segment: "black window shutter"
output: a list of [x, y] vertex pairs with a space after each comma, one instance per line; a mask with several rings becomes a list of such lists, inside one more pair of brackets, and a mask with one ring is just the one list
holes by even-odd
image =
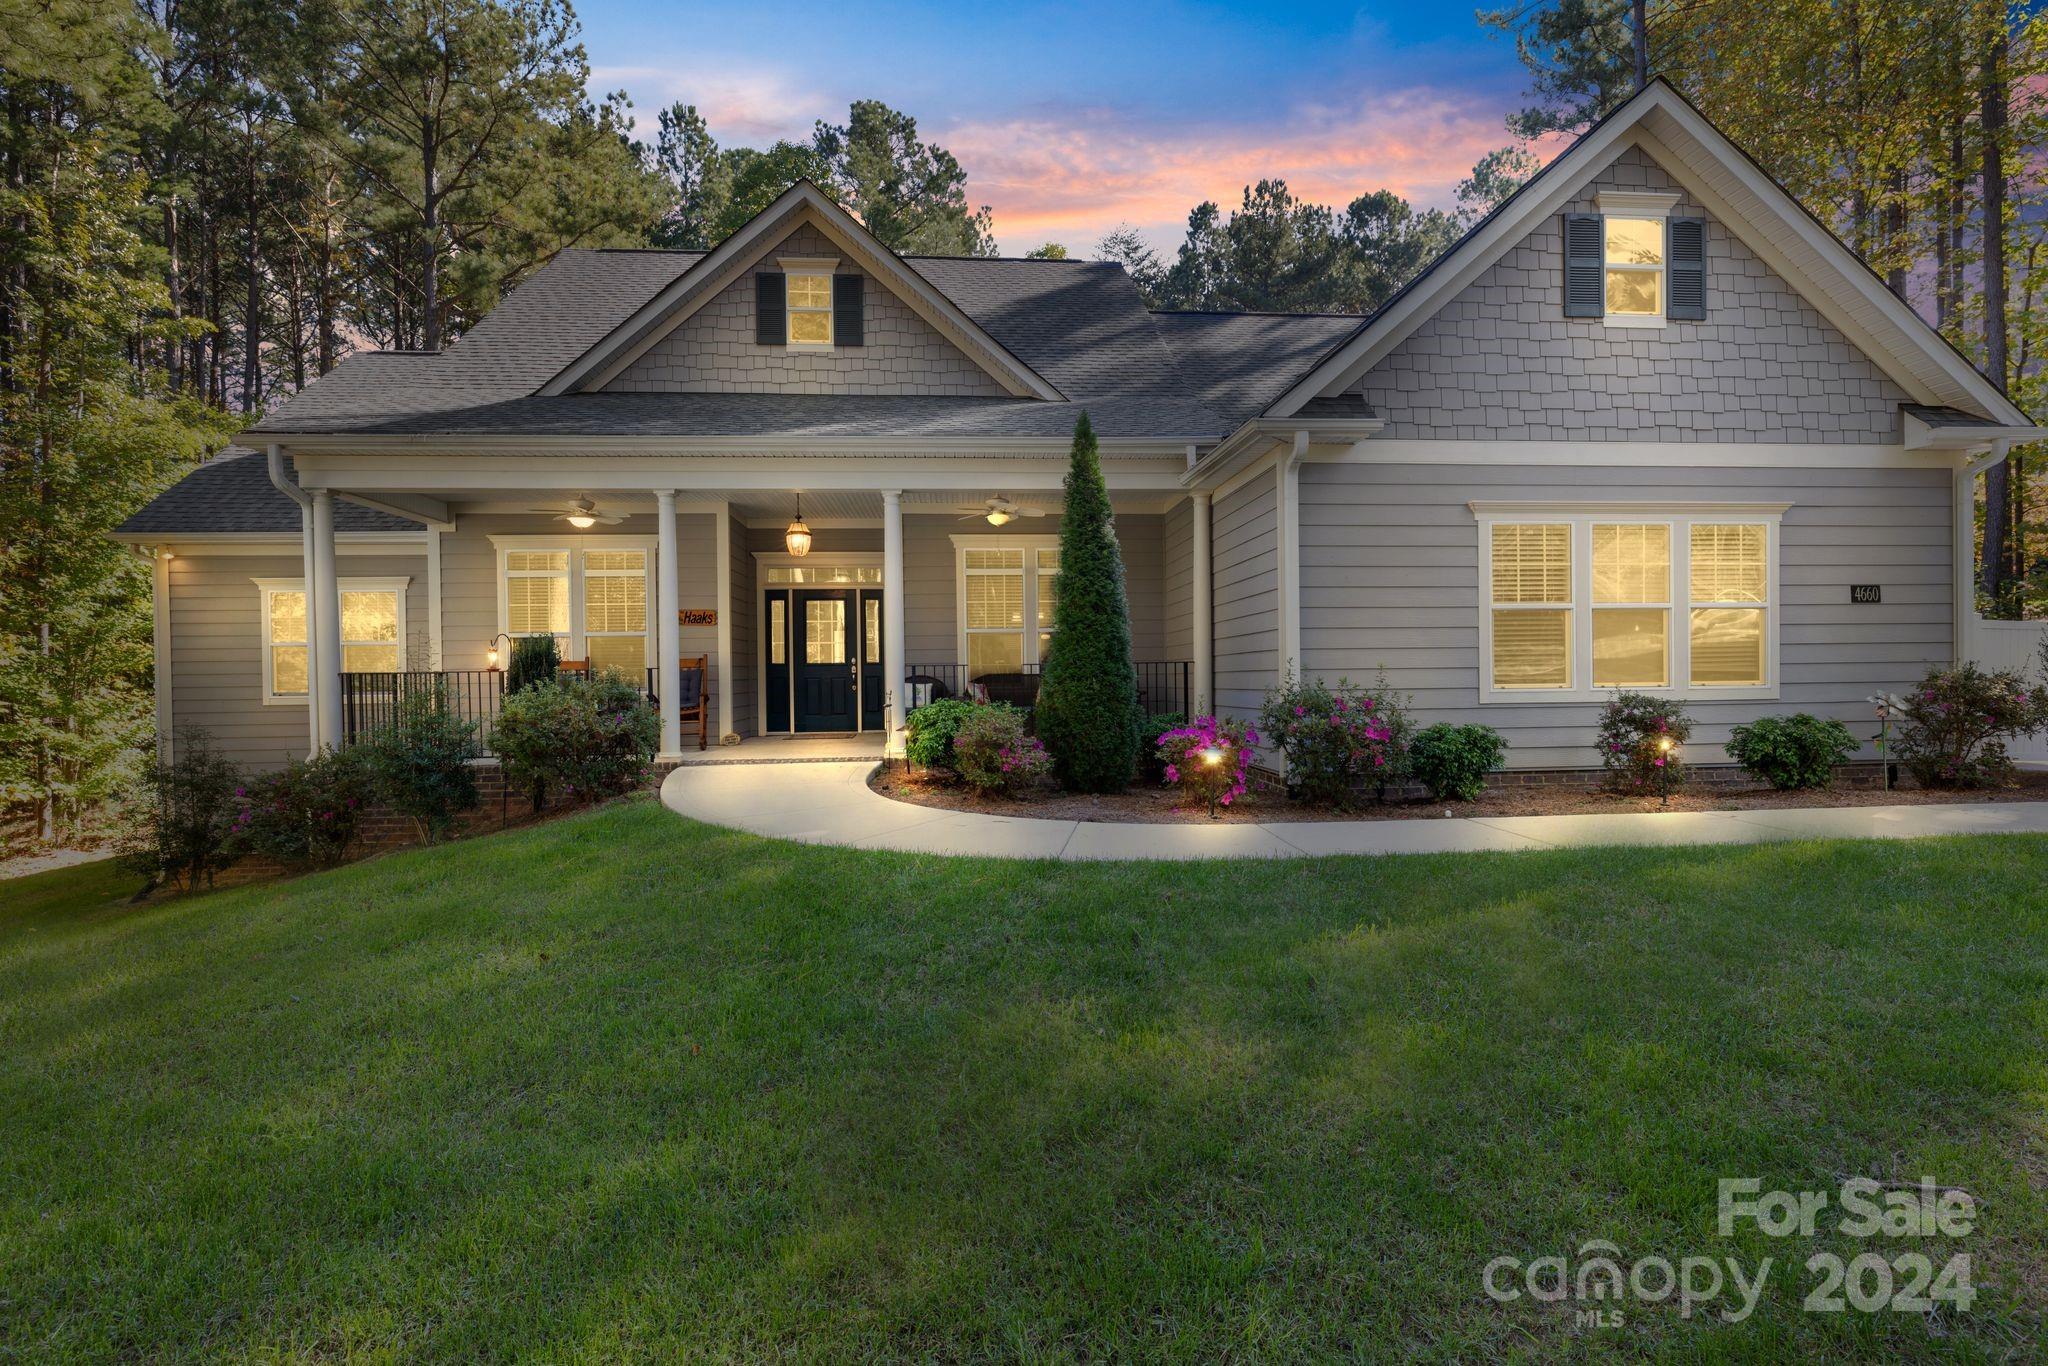
[[787, 341], [785, 318], [786, 312], [786, 277], [780, 272], [762, 272], [755, 275], [756, 311], [756, 340], [759, 345], [784, 345]]
[[1563, 224], [1565, 268], [1564, 291], [1564, 315], [1568, 317], [1604, 317], [1604, 227], [1601, 215], [1566, 213]]
[[1706, 312], [1705, 283], [1705, 220], [1698, 218], [1671, 218], [1667, 224], [1669, 285], [1666, 317], [1676, 320], [1704, 320]]
[[856, 347], [864, 345], [864, 277], [857, 274], [838, 274], [833, 277], [834, 339], [835, 345]]

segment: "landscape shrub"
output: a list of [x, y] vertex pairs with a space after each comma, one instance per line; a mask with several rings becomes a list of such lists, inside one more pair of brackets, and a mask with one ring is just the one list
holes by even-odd
[[1860, 744], [1844, 723], [1803, 713], [1780, 717], [1767, 717], [1733, 728], [1725, 750], [1746, 771], [1778, 790], [1818, 789], [1832, 785], [1835, 767], [1855, 754]]
[[2048, 686], [2031, 682], [2014, 671], [1984, 671], [1971, 661], [1955, 667], [1931, 669], [1914, 690], [1905, 696], [1903, 724], [1893, 737], [1891, 755], [1923, 786], [1939, 788], [1976, 788], [2012, 785], [2018, 775], [2005, 742], [2048, 727]]
[[506, 694], [511, 696], [539, 684], [554, 681], [560, 669], [561, 659], [556, 638], [552, 635], [523, 636], [513, 641], [506, 673]]
[[1267, 694], [1257, 722], [1270, 742], [1277, 745], [1285, 756], [1287, 781], [1292, 794], [1307, 803], [1348, 807], [1362, 788], [1370, 787], [1383, 797], [1388, 786], [1406, 779], [1407, 749], [1412, 728], [1403, 699], [1380, 678], [1373, 688], [1361, 688], [1342, 678], [1333, 685], [1321, 679], [1300, 681], [1291, 673]]
[[1157, 783], [1163, 780], [1163, 761], [1159, 747], [1160, 739], [1170, 731], [1181, 728], [1187, 724], [1185, 715], [1178, 712], [1152, 713], [1145, 716], [1140, 726], [1139, 777], [1150, 783]]
[[959, 727], [976, 709], [976, 704], [960, 698], [946, 698], [928, 702], [912, 711], [907, 718], [906, 759], [915, 766], [951, 773], [955, 771], [954, 758], [954, 740]]
[[953, 763], [960, 776], [983, 795], [1006, 796], [1045, 780], [1052, 763], [1041, 741], [1026, 733], [1024, 712], [1012, 706], [1000, 703], [973, 708], [957, 729], [952, 742]]
[[212, 882], [217, 872], [234, 861], [233, 834], [238, 807], [239, 770], [215, 749], [207, 731], [187, 727], [174, 733], [171, 761], [147, 763], [141, 774], [144, 797], [139, 821], [124, 850], [124, 861], [143, 875], [151, 889], [168, 884], [190, 891]]
[[446, 706], [445, 689], [416, 695], [401, 703], [392, 726], [375, 734], [363, 747], [377, 798], [411, 821], [422, 842], [434, 843], [452, 828], [458, 815], [478, 806], [479, 796], [473, 762], [479, 755], [476, 724], [459, 719]]
[[493, 730], [492, 746], [502, 765], [507, 783], [527, 796], [535, 811], [543, 810], [551, 793], [586, 802], [618, 794], [646, 780], [660, 739], [660, 720], [653, 706], [636, 686], [611, 673], [590, 677], [571, 675], [532, 685], [506, 699]]
[[1681, 701], [1625, 691], [1617, 693], [1603, 708], [1597, 743], [1609, 790], [1625, 794], [1667, 796], [1687, 781], [1682, 747], [1690, 738], [1691, 722]]
[[1484, 790], [1486, 775], [1501, 766], [1508, 743], [1491, 727], [1480, 724], [1457, 725], [1438, 722], [1418, 732], [1409, 748], [1410, 772], [1437, 802], [1452, 799], [1468, 802], [1476, 800]]
[[366, 755], [358, 747], [324, 751], [310, 760], [293, 758], [284, 768], [257, 776], [238, 789], [240, 804], [234, 826], [236, 847], [294, 868], [328, 867], [342, 862], [355, 840], [364, 812], [374, 799], [375, 789]]
[[1179, 788], [1183, 805], [1206, 807], [1213, 816], [1216, 806], [1230, 806], [1247, 792], [1259, 737], [1256, 728], [1246, 723], [1205, 715], [1196, 717], [1189, 724], [1166, 731], [1156, 742], [1164, 782]]
[[1124, 569], [1093, 429], [1084, 411], [1076, 423], [1060, 528], [1060, 559], [1050, 655], [1043, 664], [1034, 711], [1035, 731], [1051, 754], [1059, 782], [1075, 792], [1114, 792], [1129, 785], [1138, 769], [1139, 713]]

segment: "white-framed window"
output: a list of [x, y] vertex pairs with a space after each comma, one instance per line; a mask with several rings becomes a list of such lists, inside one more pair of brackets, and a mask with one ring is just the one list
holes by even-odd
[[652, 576], [656, 555], [651, 537], [593, 535], [558, 537], [491, 537], [499, 558], [499, 629], [511, 638], [553, 634], [564, 659], [587, 660], [594, 671], [613, 670], [638, 683], [653, 660]]
[[1778, 686], [1778, 548], [1783, 504], [1589, 505], [1474, 503], [1480, 564], [1480, 701], [1601, 701], [1622, 689], [1708, 700], [1775, 697]]
[[1058, 567], [1057, 536], [955, 536], [958, 587], [959, 657], [970, 680], [991, 673], [1011, 673], [1042, 662], [1051, 640]]
[[1604, 272], [1602, 286], [1606, 322], [1612, 325], [1662, 327], [1667, 317], [1668, 263], [1667, 225], [1678, 197], [1670, 193], [1603, 191], [1596, 198], [1603, 217]]
[[[402, 578], [341, 578], [338, 584], [343, 672], [399, 672], [405, 668], [405, 593], [410, 579]], [[262, 642], [261, 683], [264, 704], [303, 705], [308, 695], [310, 619], [303, 579], [257, 579]]]
[[834, 344], [833, 321], [833, 275], [838, 261], [784, 258], [779, 261], [785, 275], [786, 343], [792, 347], [829, 348]]

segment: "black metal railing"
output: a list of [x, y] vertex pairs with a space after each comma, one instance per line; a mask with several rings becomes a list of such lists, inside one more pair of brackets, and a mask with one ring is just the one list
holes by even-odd
[[[344, 746], [362, 742], [395, 725], [409, 706], [428, 706], [443, 710], [477, 726], [477, 741], [485, 754], [491, 754], [491, 735], [505, 696], [505, 673], [498, 669], [388, 672], [345, 672], [340, 675]], [[658, 707], [657, 668], [646, 669], [642, 692]]]
[[[1028, 708], [1035, 699], [1040, 665], [1025, 665], [1016, 670], [983, 674], [970, 681], [968, 665], [956, 663], [911, 663], [905, 671], [913, 706], [928, 700], [969, 695], [969, 681], [981, 683], [992, 701], [1008, 701]], [[1188, 713], [1192, 703], [1192, 663], [1185, 661], [1143, 661], [1135, 664], [1141, 709], [1149, 713]]]

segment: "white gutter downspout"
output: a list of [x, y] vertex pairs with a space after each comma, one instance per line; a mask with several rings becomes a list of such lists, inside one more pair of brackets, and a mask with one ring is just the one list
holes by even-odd
[[1956, 471], [1952, 488], [1953, 610], [1955, 624], [1953, 634], [1955, 663], [1959, 665], [1972, 657], [1976, 643], [1976, 578], [1975, 531], [1976, 477], [1987, 469], [2005, 459], [2012, 443], [2002, 438], [1992, 442], [1988, 452], [1973, 459], [1966, 458]]
[[1308, 449], [1309, 431], [1296, 430], [1291, 447], [1276, 463], [1278, 482], [1278, 531], [1280, 618], [1279, 666], [1280, 679], [1301, 674], [1301, 558], [1300, 535], [1300, 469]]
[[322, 747], [320, 728], [320, 710], [316, 693], [322, 676], [318, 657], [320, 640], [318, 595], [314, 591], [314, 542], [311, 497], [284, 473], [284, 446], [272, 442], [267, 449], [267, 464], [270, 481], [299, 507], [302, 525], [302, 577], [307, 613], [307, 637], [309, 757], [317, 757]]

